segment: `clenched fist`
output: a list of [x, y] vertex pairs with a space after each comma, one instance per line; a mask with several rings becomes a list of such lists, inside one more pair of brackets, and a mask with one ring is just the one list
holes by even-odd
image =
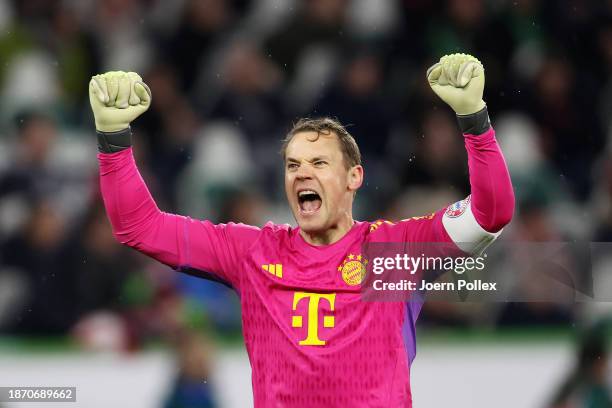
[[486, 106], [483, 100], [483, 94], [485, 81], [484, 68], [480, 61], [471, 55], [463, 54], [452, 54], [443, 56], [439, 62], [430, 67], [427, 71], [427, 79], [433, 91], [459, 115], [469, 115], [480, 111]]
[[101, 132], [117, 132], [128, 128], [131, 122], [147, 110], [151, 102], [151, 91], [139, 75], [133, 72], [113, 71], [93, 76], [89, 85], [89, 92], [90, 102], [95, 119], [96, 129]]

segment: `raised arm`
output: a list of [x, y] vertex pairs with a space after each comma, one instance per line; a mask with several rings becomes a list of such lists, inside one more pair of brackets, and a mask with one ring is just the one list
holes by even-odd
[[486, 105], [482, 99], [485, 81], [484, 68], [476, 58], [463, 54], [454, 54], [443, 57], [427, 71], [427, 78], [434, 92], [455, 111], [463, 135], [468, 156], [468, 160], [471, 194], [468, 198], [449, 207], [441, 219], [446, 231], [452, 239], [465, 249], [478, 250], [484, 247], [496, 237], [504, 226], [510, 222], [514, 209], [514, 194], [507, 166], [495, 137], [495, 133], [490, 124]]
[[92, 78], [89, 89], [90, 101], [95, 118], [98, 141], [98, 158], [100, 170], [100, 184], [103, 200], [117, 240], [176, 269], [198, 273], [202, 276], [221, 280], [237, 288], [239, 284], [237, 263], [260, 234], [258, 228], [233, 223], [215, 225], [207, 221], [201, 221], [163, 212], [157, 207], [136, 166], [132, 152], [130, 123], [149, 108], [152, 93], [136, 73], [110, 72]]

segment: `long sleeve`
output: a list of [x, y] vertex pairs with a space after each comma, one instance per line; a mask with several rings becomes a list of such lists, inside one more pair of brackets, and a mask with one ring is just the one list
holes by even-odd
[[[466, 198], [428, 215], [414, 217], [396, 222], [380, 220], [370, 224], [370, 242], [390, 244], [369, 247], [368, 259], [372, 259], [376, 256], [393, 257], [400, 251], [415, 257], [414, 253], [428, 258], [439, 259], [449, 256], [480, 255], [497, 237], [504, 226], [510, 222], [514, 209], [514, 194], [508, 170], [504, 158], [495, 138], [495, 130], [490, 126], [486, 110], [467, 118], [460, 118], [460, 125], [463, 130], [467, 153], [471, 194]], [[407, 347], [408, 354], [411, 363], [416, 352], [415, 325], [425, 299], [421, 291], [407, 297], [405, 323], [402, 328]], [[443, 267], [433, 270], [421, 267], [411, 273], [411, 282], [420, 286], [420, 282], [437, 280], [446, 272]], [[398, 247], [396, 243], [407, 243], [402, 247]], [[456, 251], [457, 247], [463, 251]], [[402, 279], [407, 276], [402, 274]], [[444, 243], [455, 243], [450, 245]]]
[[475, 218], [479, 225], [488, 232], [496, 233], [509, 223], [513, 215], [515, 202], [513, 189], [509, 173], [503, 156], [495, 137], [495, 130], [491, 127], [484, 134], [478, 135], [465, 134], [464, 139], [468, 157], [468, 163], [471, 191], [471, 208]]
[[217, 278], [237, 288], [240, 279], [237, 275], [237, 266], [242, 256], [259, 236], [260, 229], [242, 224], [214, 224], [160, 211], [147, 188], [136, 166], [131, 147], [116, 153], [98, 153], [100, 172], [100, 186], [104, 202], [114, 235], [118, 241], [176, 269], [205, 272], [202, 277], [211, 277], [205, 273], [213, 274], [212, 278]]
[[514, 194], [509, 173], [501, 151], [495, 137], [495, 131], [490, 125], [486, 108], [476, 114], [465, 116], [459, 116], [459, 124], [463, 131], [468, 158], [468, 163], [471, 194], [465, 199], [453, 204], [447, 208], [442, 218], [442, 223], [450, 238], [463, 249], [469, 252], [479, 252], [488, 246], [501, 232], [502, 228], [510, 222], [514, 211]]
[[[415, 217], [395, 223], [377, 223], [381, 230], [378, 234], [382, 239], [410, 242], [440, 242], [451, 241], [464, 251], [470, 253], [479, 253], [494, 241], [501, 232], [502, 228], [510, 222], [514, 209], [514, 194], [508, 170], [504, 158], [495, 138], [495, 132], [489, 123], [486, 111], [478, 112], [476, 119], [463, 126], [465, 143], [468, 156], [468, 163], [471, 192], [470, 196], [430, 215]], [[477, 122], [476, 126], [471, 126]]]

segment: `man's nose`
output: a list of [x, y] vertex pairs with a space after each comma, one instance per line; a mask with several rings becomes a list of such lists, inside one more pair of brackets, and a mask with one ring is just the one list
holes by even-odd
[[309, 165], [304, 165], [304, 164], [300, 166], [299, 167], [296, 173], [296, 178], [302, 180], [307, 179], [311, 179], [312, 177], [312, 172]]

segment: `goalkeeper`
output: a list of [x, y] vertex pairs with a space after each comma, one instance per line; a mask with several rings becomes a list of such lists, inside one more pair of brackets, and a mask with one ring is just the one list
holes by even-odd
[[455, 54], [442, 57], [426, 74], [434, 92], [456, 112], [467, 150], [471, 196], [431, 215], [395, 222], [356, 222], [352, 216], [353, 200], [365, 177], [357, 143], [341, 124], [328, 118], [300, 120], [288, 134], [282, 146], [287, 200], [297, 222], [297, 227], [269, 223], [261, 228], [240, 224], [217, 224], [163, 212], [157, 207], [136, 167], [131, 146], [130, 122], [146, 111], [151, 101], [151, 92], [136, 73], [111, 72], [93, 77], [90, 83], [90, 101], [94, 113], [99, 145], [100, 184], [104, 201], [116, 239], [178, 270], [221, 281], [233, 287], [240, 296], [245, 343], [252, 369], [252, 384], [255, 407], [411, 407], [410, 368], [416, 352], [415, 325], [422, 304], [415, 302], [361, 302], [360, 289], [365, 270], [362, 247], [369, 242], [454, 242], [465, 251], [479, 251], [493, 241], [513, 216], [514, 196], [508, 171], [490, 124], [486, 106], [482, 98], [485, 80], [484, 68], [478, 60], [469, 55]]

